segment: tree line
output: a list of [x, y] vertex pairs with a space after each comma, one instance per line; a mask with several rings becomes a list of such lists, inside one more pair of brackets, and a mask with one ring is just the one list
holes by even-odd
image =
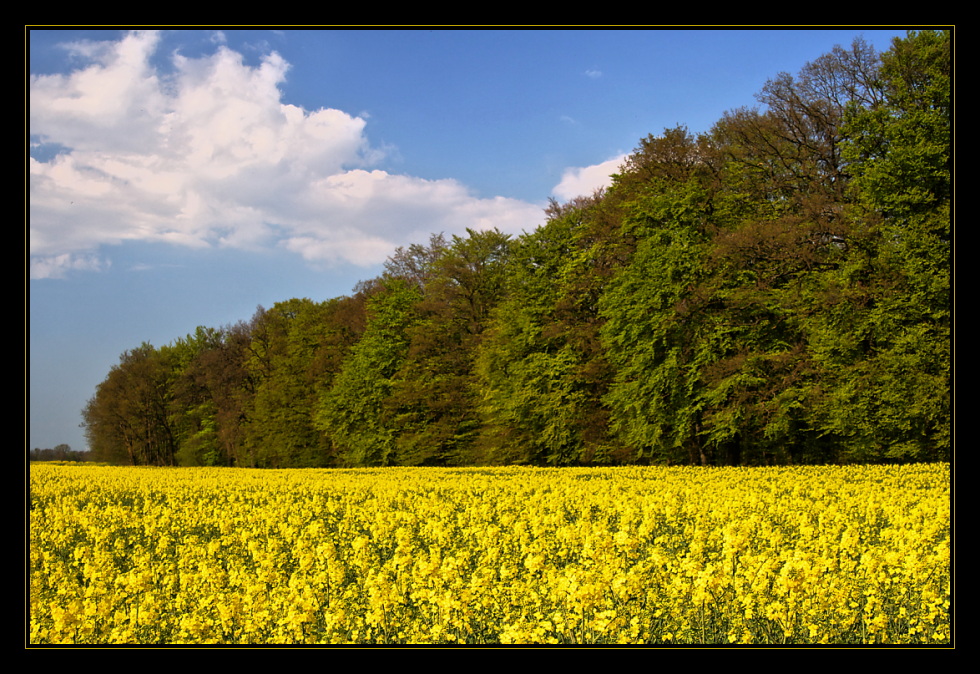
[[61, 443], [52, 448], [34, 448], [28, 452], [28, 457], [29, 461], [55, 461], [82, 462], [90, 460], [90, 451], [73, 451], [68, 444]]
[[95, 460], [152, 465], [288, 466], [701, 464], [708, 465], [949, 460], [951, 440], [951, 185], [950, 32], [909, 32], [880, 55], [860, 39], [809, 62], [797, 75], [779, 74], [758, 93], [759, 107], [728, 111], [708, 132], [694, 135], [682, 126], [642, 139], [607, 189], [563, 203], [552, 201], [538, 229], [514, 238], [494, 230], [442, 236], [394, 251], [380, 277], [359, 283], [351, 295], [321, 301], [289, 299], [229, 327], [203, 328], [160, 348], [145, 343], [123, 354], [82, 412], [87, 438]]

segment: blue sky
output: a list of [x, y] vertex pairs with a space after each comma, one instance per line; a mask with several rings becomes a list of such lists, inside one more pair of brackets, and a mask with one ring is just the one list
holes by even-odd
[[644, 137], [683, 123], [692, 133], [706, 131], [728, 110], [756, 104], [754, 95], [780, 71], [796, 74], [805, 63], [861, 35], [881, 52], [905, 29], [796, 29], [488, 30], [179, 30], [139, 32], [112, 30], [31, 30], [29, 34], [29, 448], [67, 444], [84, 450], [80, 411], [123, 351], [147, 342], [162, 346], [202, 325], [216, 327], [249, 319], [257, 308], [297, 296], [320, 300], [349, 294], [358, 281], [374, 277], [397, 246], [427, 242], [431, 233], [495, 227], [516, 235], [540, 225], [548, 199], [592, 193]]

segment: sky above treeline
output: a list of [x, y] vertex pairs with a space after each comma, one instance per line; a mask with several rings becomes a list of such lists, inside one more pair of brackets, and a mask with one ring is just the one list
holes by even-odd
[[63, 444], [85, 450], [80, 411], [123, 352], [147, 342], [160, 347], [203, 326], [218, 327], [251, 318], [256, 308], [299, 296], [319, 301], [350, 294], [357, 282], [377, 276], [395, 247], [428, 242], [429, 235], [495, 227], [516, 237], [541, 225], [549, 198], [565, 201], [603, 186], [642, 138], [682, 124], [693, 133], [708, 131], [726, 110], [756, 105], [755, 94], [780, 71], [796, 74], [805, 63], [860, 36], [882, 52], [904, 28], [773, 29], [253, 30], [29, 30], [29, 251], [29, 449]]

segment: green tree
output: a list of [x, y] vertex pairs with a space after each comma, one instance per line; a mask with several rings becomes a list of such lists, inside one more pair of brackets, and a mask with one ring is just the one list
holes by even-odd
[[424, 294], [429, 284], [437, 275], [436, 266], [438, 261], [444, 254], [448, 246], [444, 235], [440, 233], [431, 235], [429, 245], [413, 244], [407, 247], [398, 247], [393, 255], [388, 258], [384, 264], [385, 278], [400, 278]]
[[249, 331], [250, 337], [245, 365], [253, 389], [248, 401], [248, 422], [243, 428], [245, 444], [259, 466], [290, 467], [333, 465], [336, 459], [330, 437], [317, 427], [315, 419], [320, 400], [329, 389], [364, 329], [366, 296], [372, 291], [366, 290], [351, 297], [339, 297], [321, 303], [307, 299], [293, 299], [277, 303], [269, 310], [260, 309], [254, 317]]
[[468, 230], [466, 237], [454, 236], [448, 245], [441, 237], [434, 237], [428, 250], [415, 248], [415, 258], [425, 260], [424, 275], [411, 274], [403, 278], [422, 293], [415, 309], [416, 318], [406, 331], [408, 346], [405, 361], [392, 378], [392, 388], [384, 403], [386, 421], [397, 430], [395, 440], [399, 462], [405, 464], [455, 464], [471, 461], [471, 448], [479, 426], [473, 372], [474, 353], [481, 341], [492, 311], [504, 294], [511, 238], [497, 230], [480, 231]]
[[783, 73], [767, 83], [758, 97], [765, 109], [742, 109], [726, 114], [709, 133], [693, 138], [682, 129], [667, 130], [661, 137], [646, 139], [631, 157], [613, 190], [624, 203], [624, 235], [636, 239], [636, 253], [603, 294], [604, 338], [616, 375], [606, 399], [611, 408], [613, 429], [642, 458], [653, 460], [732, 463], [822, 459], [813, 412], [819, 386], [819, 370], [809, 351], [806, 317], [819, 310], [814, 301], [824, 275], [840, 267], [853, 229], [844, 215], [849, 170], [842, 152], [844, 115], [849, 106], [872, 105], [881, 98], [874, 78], [878, 56], [860, 40], [849, 50], [838, 48], [804, 67], [797, 78]]
[[612, 255], [608, 254], [608, 224], [601, 206], [604, 197], [599, 194], [563, 205], [552, 204], [547, 224], [522, 237], [512, 250], [506, 298], [497, 307], [486, 336], [477, 351], [476, 372], [480, 395], [481, 432], [476, 454], [478, 461], [487, 463], [523, 463], [560, 465], [610, 462], [619, 458], [607, 434], [606, 408], [602, 403], [607, 368], [598, 338], [598, 301]]
[[199, 328], [194, 337], [199, 346], [194, 357], [188, 365], [178, 386], [178, 400], [192, 420], [192, 427], [197, 429], [187, 445], [181, 448], [182, 463], [200, 465], [256, 466], [255, 458], [247, 449], [245, 440], [256, 382], [247, 367], [251, 338], [251, 323], [242, 321], [218, 330]]
[[630, 200], [623, 225], [624, 233], [638, 240], [637, 248], [629, 264], [614, 277], [602, 297], [600, 308], [605, 321], [602, 330], [603, 342], [615, 373], [605, 400], [611, 410], [611, 428], [618, 438], [630, 448], [633, 461], [706, 463], [700, 436], [702, 411], [700, 361], [707, 346], [707, 314], [717, 301], [701, 284], [707, 275], [709, 197], [698, 177], [683, 182], [650, 177], [646, 193]]
[[198, 326], [194, 333], [173, 342], [162, 349], [170, 352], [173, 363], [172, 378], [168, 385], [171, 391], [171, 422], [174, 428], [177, 444], [176, 459], [179, 465], [221, 465], [214, 405], [206, 388], [199, 385], [193, 376], [193, 364], [205, 351], [216, 348], [220, 341], [220, 330]]
[[393, 378], [404, 363], [410, 341], [407, 332], [416, 319], [415, 308], [421, 298], [420, 291], [400, 279], [391, 279], [368, 301], [368, 320], [364, 334], [351, 350], [329, 388], [320, 396], [315, 413], [315, 426], [329, 437], [341, 463], [350, 466], [382, 466], [398, 464], [395, 441], [397, 429], [387, 421], [384, 407], [393, 387]]
[[823, 424], [827, 433], [838, 438], [852, 458], [933, 460], [950, 457], [951, 298], [951, 137], [950, 36], [948, 31], [920, 31], [894, 41], [890, 50], [883, 55], [880, 77], [885, 99], [877, 106], [853, 109], [848, 116], [846, 156], [853, 174], [854, 218], [863, 228], [861, 255], [855, 254], [837, 280], [834, 331], [828, 330], [819, 355], [829, 374]]
[[112, 368], [83, 411], [83, 424], [88, 442], [95, 460], [136, 465], [174, 465], [177, 443], [171, 416], [172, 392], [169, 385], [173, 370], [169, 352], [157, 350], [147, 342], [139, 347], [123, 353], [118, 364]]

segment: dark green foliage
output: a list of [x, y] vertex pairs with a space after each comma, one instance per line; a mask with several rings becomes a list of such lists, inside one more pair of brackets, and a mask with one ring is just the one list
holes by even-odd
[[883, 57], [880, 77], [885, 96], [880, 106], [851, 109], [847, 127], [851, 140], [844, 154], [852, 163], [855, 219], [860, 219], [866, 231], [862, 261], [847, 271], [862, 285], [848, 308], [849, 320], [840, 326], [843, 340], [861, 347], [837, 358], [831, 380], [835, 385], [824, 423], [834, 432], [849, 438], [861, 456], [914, 460], [948, 459], [950, 455], [951, 297], [952, 240], [951, 219], [951, 142], [950, 37], [948, 32], [922, 31], [896, 41]]
[[559, 465], [611, 462], [622, 458], [608, 432], [607, 410], [602, 401], [608, 378], [608, 368], [599, 338], [598, 302], [616, 254], [608, 242], [601, 194], [563, 207], [552, 206], [548, 223], [520, 240], [513, 250], [507, 298], [497, 308], [490, 332], [476, 356], [482, 425], [478, 459], [488, 463], [525, 463]]
[[334, 349], [344, 344], [334, 333], [340, 328], [330, 321], [335, 303], [315, 303], [307, 299], [294, 299], [287, 302], [280, 302], [267, 311], [260, 311], [252, 322], [250, 354], [246, 366], [256, 384], [251, 404], [246, 445], [260, 465], [276, 467], [283, 466], [322, 466], [330, 463], [329, 440], [314, 425], [314, 414], [320, 391], [328, 385], [333, 375], [328, 357], [320, 352]]
[[342, 465], [357, 466], [384, 466], [397, 464], [395, 437], [396, 430], [384, 416], [385, 401], [391, 395], [395, 376], [405, 361], [409, 344], [407, 331], [416, 320], [415, 306], [421, 297], [420, 292], [399, 278], [388, 282], [368, 303], [368, 322], [362, 338], [355, 344], [329, 389], [324, 392], [315, 415], [316, 426], [329, 437]]
[[663, 187], [632, 199], [622, 228], [640, 241], [634, 256], [610, 284], [600, 303], [605, 322], [602, 332], [607, 355], [616, 372], [605, 400], [612, 410], [611, 427], [633, 451], [633, 460], [675, 462], [688, 460], [703, 463], [700, 430], [703, 404], [698, 395], [703, 386], [699, 374], [699, 364], [721, 334], [706, 342], [709, 316], [718, 300], [701, 285], [705, 277], [708, 234], [705, 229], [709, 206], [707, 192], [695, 181], [674, 184], [670, 194]]
[[245, 446], [246, 430], [256, 382], [246, 367], [251, 343], [250, 324], [242, 322], [221, 330], [198, 328], [197, 335], [205, 331], [208, 336], [207, 343], [197, 350], [177, 384], [178, 407], [191, 417], [197, 417], [201, 430], [182, 447], [178, 456], [183, 465], [208, 465], [255, 466], [254, 457], [248, 456]]
[[511, 245], [510, 237], [496, 230], [479, 232], [468, 229], [466, 237], [454, 236], [449, 245], [439, 236], [422, 256], [426, 263], [423, 283], [417, 285], [423, 292], [416, 308], [417, 320], [407, 331], [409, 346], [405, 361], [394, 377], [392, 391], [385, 404], [385, 414], [397, 432], [395, 441], [400, 462], [407, 465], [455, 465], [473, 462], [473, 446], [479, 426], [477, 410], [477, 386], [474, 381], [474, 353], [481, 342], [491, 313], [504, 294], [508, 259]]
[[135, 465], [174, 465], [177, 448], [177, 440], [169, 408], [173, 396], [170, 384], [173, 374], [172, 350], [162, 351], [145, 342], [138, 348], [124, 353], [120, 358], [120, 363], [111, 370], [83, 411], [84, 426], [94, 460], [115, 463], [127, 463]]

